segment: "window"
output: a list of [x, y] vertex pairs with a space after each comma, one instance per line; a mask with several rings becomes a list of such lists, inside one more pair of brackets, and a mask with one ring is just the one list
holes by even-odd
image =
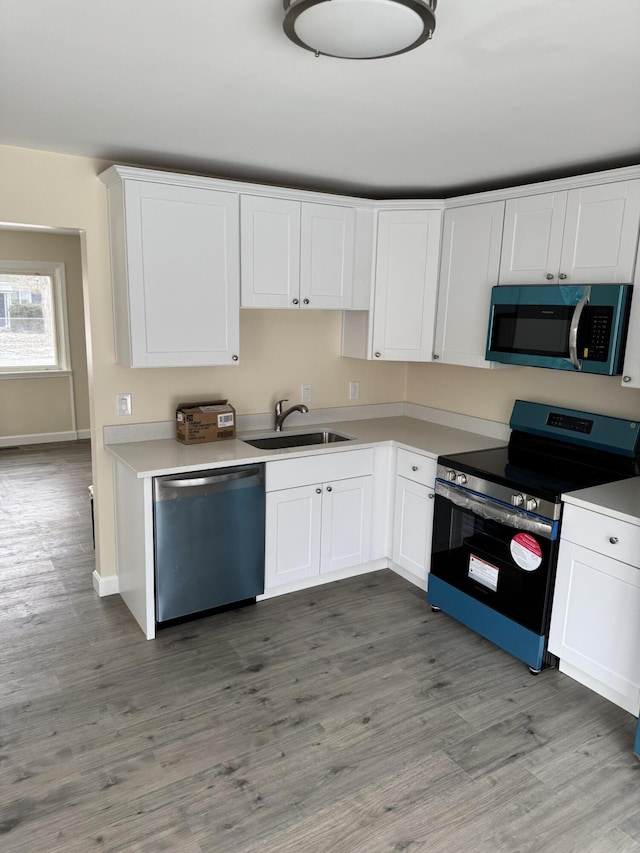
[[16, 262], [0, 261], [0, 374], [56, 372], [69, 370], [64, 264], [40, 262]]

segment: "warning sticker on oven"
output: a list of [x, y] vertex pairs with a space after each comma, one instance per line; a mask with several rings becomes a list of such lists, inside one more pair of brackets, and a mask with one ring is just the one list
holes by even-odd
[[527, 533], [520, 532], [515, 535], [511, 541], [510, 546], [511, 555], [515, 563], [520, 567], [526, 571], [534, 571], [542, 564], [542, 548], [534, 537]]
[[494, 591], [497, 590], [499, 572], [498, 568], [487, 562], [471, 554], [469, 558], [469, 565], [468, 576], [479, 583]]

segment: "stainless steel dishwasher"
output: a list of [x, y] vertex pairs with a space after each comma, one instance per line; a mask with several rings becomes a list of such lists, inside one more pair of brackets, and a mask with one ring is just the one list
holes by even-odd
[[265, 500], [263, 463], [194, 472], [181, 475], [154, 478], [154, 527], [156, 622], [161, 623], [209, 610], [224, 605], [253, 599], [264, 591]]

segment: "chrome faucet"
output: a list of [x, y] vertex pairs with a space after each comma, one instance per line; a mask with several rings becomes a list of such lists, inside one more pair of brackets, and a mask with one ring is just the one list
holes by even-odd
[[288, 402], [288, 398], [278, 401], [275, 406], [275, 426], [274, 424], [275, 431], [281, 431], [283, 423], [288, 416], [295, 411], [302, 413], [307, 413], [309, 410], [307, 406], [303, 404], [294, 405], [283, 412], [282, 407], [283, 403]]

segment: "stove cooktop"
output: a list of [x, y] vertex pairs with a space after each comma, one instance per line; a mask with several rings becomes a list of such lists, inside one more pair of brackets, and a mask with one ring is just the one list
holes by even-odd
[[635, 476], [636, 472], [630, 460], [608, 459], [593, 456], [580, 459], [561, 453], [566, 448], [556, 447], [553, 455], [522, 447], [514, 447], [510, 445], [487, 450], [473, 451], [439, 457], [438, 463], [487, 481], [500, 484], [552, 502], [560, 502], [560, 494]]

